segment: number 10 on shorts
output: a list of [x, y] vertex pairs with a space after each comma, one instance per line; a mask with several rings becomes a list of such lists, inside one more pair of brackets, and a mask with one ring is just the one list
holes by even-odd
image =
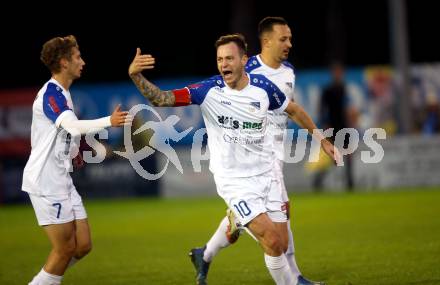
[[242, 218], [251, 214], [251, 210], [249, 208], [247, 204], [244, 200], [242, 200], [237, 203], [239, 204], [235, 204], [233, 205]]

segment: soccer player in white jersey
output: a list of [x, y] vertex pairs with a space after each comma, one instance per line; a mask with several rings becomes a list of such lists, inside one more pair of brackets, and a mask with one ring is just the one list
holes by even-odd
[[34, 285], [55, 285], [60, 284], [65, 271], [68, 267], [91, 251], [91, 243], [90, 230], [85, 209], [81, 198], [72, 182], [70, 174], [74, 145], [74, 136], [112, 126], [123, 126], [126, 121], [128, 112], [121, 112], [119, 105], [110, 116], [94, 120], [78, 120], [73, 110], [73, 105], [69, 89], [73, 81], [81, 76], [82, 70], [85, 64], [81, 56], [77, 42], [73, 35], [64, 37], [56, 37], [46, 42], [43, 46], [41, 54], [41, 59], [51, 72], [52, 77], [39, 91], [33, 105], [31, 136], [31, 142], [32, 150], [28, 161], [24, 169], [22, 190], [28, 193], [36, 215], [38, 223], [43, 228], [51, 243], [52, 248], [44, 266], [29, 284]]
[[[274, 163], [271, 142], [265, 139], [268, 109], [277, 112], [287, 112], [291, 117], [295, 115], [296, 107], [275, 84], [262, 75], [245, 73], [245, 66], [247, 61], [245, 40], [240, 34], [221, 36], [216, 42], [217, 56], [217, 65], [220, 75], [182, 89], [167, 91], [163, 91], [150, 82], [141, 74], [141, 70], [153, 68], [154, 58], [150, 55], [142, 55], [139, 48], [129, 68], [129, 75], [142, 94], [155, 106], [180, 106], [195, 104], [200, 106], [208, 134], [208, 146], [210, 150], [210, 169], [214, 176], [218, 194], [223, 198], [229, 208], [234, 211], [241, 224], [247, 227], [258, 240], [263, 249], [266, 265], [276, 284], [297, 284], [297, 279], [290, 270], [284, 252], [287, 245], [287, 235], [286, 214], [279, 189], [271, 185], [276, 182], [271, 171]], [[320, 133], [316, 133], [317, 139], [322, 140], [324, 150], [336, 160], [341, 156], [331, 143]], [[317, 127], [309, 121], [310, 131]]]
[[[295, 74], [292, 65], [286, 61], [292, 45], [291, 41], [292, 37], [291, 31], [286, 20], [280, 17], [267, 17], [260, 21], [258, 28], [258, 32], [260, 40], [261, 50], [260, 54], [249, 58], [245, 70], [251, 74], [261, 74], [265, 76], [275, 84], [286, 96], [288, 100], [293, 101], [294, 97]], [[277, 113], [272, 111], [268, 111], [267, 139], [272, 142], [275, 161], [273, 169], [272, 168], [274, 179], [278, 182], [273, 185], [277, 187], [282, 194], [282, 201], [287, 212], [288, 246], [285, 252], [290, 269], [298, 280], [298, 284], [304, 285], [309, 284], [324, 284], [324, 283], [310, 281], [303, 277], [297, 265], [294, 253], [294, 245], [293, 236], [290, 226], [290, 211], [288, 194], [284, 183], [283, 170], [283, 162], [285, 155], [285, 150], [284, 139], [287, 127], [288, 113]], [[199, 284], [206, 284], [207, 272], [210, 263], [215, 255], [222, 249], [227, 247], [235, 242], [239, 238], [240, 229], [234, 222], [235, 218], [232, 213], [228, 208], [228, 214], [220, 223], [218, 228], [205, 247], [192, 249], [190, 255], [196, 269], [198, 277], [197, 278]], [[291, 103], [295, 106], [295, 115], [291, 118], [301, 127], [306, 128], [310, 127], [303, 122], [311, 121], [311, 119], [301, 106], [294, 102]]]

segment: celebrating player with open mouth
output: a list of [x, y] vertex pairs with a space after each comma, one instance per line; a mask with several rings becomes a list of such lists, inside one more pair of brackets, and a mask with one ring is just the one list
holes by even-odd
[[[211, 154], [210, 169], [214, 175], [217, 191], [242, 224], [257, 238], [265, 254], [265, 263], [276, 284], [297, 284], [297, 278], [291, 271], [284, 253], [287, 247], [287, 217], [281, 191], [275, 185], [275, 180], [271, 171], [274, 166], [273, 152], [271, 142], [265, 139], [266, 133], [268, 110], [278, 113], [286, 112], [290, 118], [295, 118], [297, 109], [294, 103], [286, 99], [285, 94], [271, 81], [262, 75], [246, 73], [245, 68], [248, 58], [246, 54], [247, 47], [243, 36], [236, 34], [220, 37], [216, 42], [218, 75], [179, 90], [163, 91], [149, 81], [140, 73], [144, 70], [153, 68], [155, 61], [151, 55], [142, 55], [139, 47], [129, 69], [129, 74], [138, 89], [154, 106], [181, 106], [196, 104], [200, 106], [208, 134], [208, 145]], [[328, 140], [319, 132], [313, 132], [316, 127], [312, 121], [303, 118], [303, 125], [320, 141], [325, 152], [336, 160], [340, 160], [340, 154]]]

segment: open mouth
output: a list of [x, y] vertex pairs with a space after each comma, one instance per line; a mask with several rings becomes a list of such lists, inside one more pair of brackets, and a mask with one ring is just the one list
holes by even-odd
[[226, 78], [231, 76], [232, 75], [232, 71], [226, 70], [227, 71], [223, 71], [223, 76]]

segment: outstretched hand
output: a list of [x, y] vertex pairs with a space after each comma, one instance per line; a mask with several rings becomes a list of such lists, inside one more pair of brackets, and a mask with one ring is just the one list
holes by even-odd
[[140, 48], [137, 48], [135, 57], [129, 67], [128, 72], [130, 76], [136, 75], [144, 70], [148, 69], [152, 69], [154, 68], [155, 60], [152, 56], [148, 54], [146, 55], [142, 55], [141, 52]]
[[126, 111], [121, 111], [121, 106], [122, 105], [118, 104], [112, 114], [110, 118], [111, 124], [111, 126], [116, 127], [125, 126], [123, 125], [130, 124], [132, 121], [132, 117], [128, 115], [128, 112]]
[[322, 147], [325, 152], [333, 161], [337, 166], [342, 166], [343, 164], [343, 159], [341, 154], [338, 149], [333, 144], [326, 140], [323, 140], [322, 143]]

